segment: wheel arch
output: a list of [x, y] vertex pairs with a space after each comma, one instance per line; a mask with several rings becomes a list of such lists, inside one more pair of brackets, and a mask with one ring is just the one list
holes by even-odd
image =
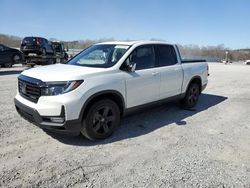
[[81, 121], [86, 114], [91, 105], [95, 102], [102, 99], [109, 99], [114, 101], [118, 106], [120, 110], [122, 116], [124, 114], [125, 108], [125, 103], [123, 95], [119, 92], [115, 90], [105, 90], [96, 93], [92, 95], [87, 99], [82, 108], [80, 114], [79, 118]]
[[197, 83], [199, 86], [199, 90], [201, 94], [202, 88], [202, 80], [200, 76], [194, 76], [189, 82], [189, 84], [187, 85], [185, 93], [186, 93], [188, 89], [192, 83]]

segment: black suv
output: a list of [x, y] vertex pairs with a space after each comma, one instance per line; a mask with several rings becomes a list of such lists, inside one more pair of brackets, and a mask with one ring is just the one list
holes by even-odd
[[29, 55], [27, 54], [32, 53], [39, 55], [54, 54], [54, 52], [53, 47], [51, 42], [44, 38], [40, 37], [25, 37], [22, 41], [20, 49], [25, 55]]
[[23, 61], [23, 53], [16, 49], [8, 47], [2, 44], [0, 44], [0, 66], [9, 67], [11, 67], [13, 64], [20, 63]]

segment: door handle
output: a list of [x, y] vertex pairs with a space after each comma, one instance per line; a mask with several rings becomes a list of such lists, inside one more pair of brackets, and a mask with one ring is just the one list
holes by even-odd
[[154, 72], [153, 71], [152, 76], [155, 76], [159, 74], [159, 72]]

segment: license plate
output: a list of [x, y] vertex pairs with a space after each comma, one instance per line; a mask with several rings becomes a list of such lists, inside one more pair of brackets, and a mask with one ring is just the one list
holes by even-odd
[[30, 53], [27, 55], [32, 56], [37, 56], [37, 54], [35, 53]]

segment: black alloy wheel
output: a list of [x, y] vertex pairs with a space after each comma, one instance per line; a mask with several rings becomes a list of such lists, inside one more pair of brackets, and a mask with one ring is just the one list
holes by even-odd
[[183, 101], [183, 103], [185, 108], [193, 108], [197, 103], [199, 98], [200, 92], [199, 85], [196, 83], [192, 83], [189, 87], [186, 93], [186, 95]]
[[119, 124], [120, 122], [120, 113], [119, 108], [116, 103], [111, 100], [107, 99], [103, 99], [103, 100], [98, 101], [92, 105], [88, 111], [86, 116], [83, 121], [83, 127], [81, 131], [82, 134], [86, 137], [92, 140], [101, 139], [103, 139], [109, 137], [114, 131]]
[[14, 54], [12, 60], [13, 63], [20, 63], [21, 61], [21, 56], [18, 54]]

